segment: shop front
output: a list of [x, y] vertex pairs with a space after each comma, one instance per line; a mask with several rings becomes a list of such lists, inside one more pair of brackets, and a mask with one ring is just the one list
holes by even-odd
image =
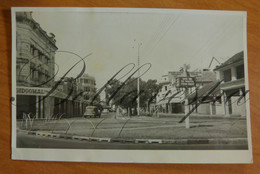
[[50, 97], [45, 97], [48, 93], [50, 89], [51, 88], [46, 88], [26, 87], [17, 87], [16, 110], [17, 108], [17, 119], [22, 119], [24, 115], [25, 114], [29, 114], [33, 117], [38, 119], [41, 118], [45, 118], [50, 115], [51, 115], [53, 111], [52, 112], [53, 104], [52, 106], [53, 101], [53, 97], [49, 96]]

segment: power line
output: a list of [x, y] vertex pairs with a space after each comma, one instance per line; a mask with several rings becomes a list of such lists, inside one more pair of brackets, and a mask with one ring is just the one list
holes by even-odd
[[148, 44], [146, 44], [146, 49], [142, 51], [144, 52], [144, 53], [148, 51], [147, 48], [148, 48], [153, 45], [151, 44], [156, 41], [158, 38], [161, 32], [165, 30], [167, 26], [167, 24], [169, 21], [171, 17], [172, 16], [168, 16], [164, 17], [164, 18], [159, 25], [159, 27], [151, 38], [148, 42]]
[[153, 47], [149, 50], [150, 51], [146, 53], [144, 57], [149, 55], [156, 47], [164, 37], [169, 30], [175, 23], [177, 20], [179, 16], [178, 15], [175, 19], [174, 18], [172, 22], [164, 32], [165, 33], [161, 34], [161, 36], [157, 42], [155, 43], [154, 47]]

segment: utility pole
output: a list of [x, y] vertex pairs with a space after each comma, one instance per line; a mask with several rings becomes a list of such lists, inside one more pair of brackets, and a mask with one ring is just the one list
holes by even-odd
[[140, 99], [139, 95], [140, 91], [140, 76], [139, 78], [140, 74], [140, 69], [139, 71], [140, 65], [140, 47], [142, 44], [143, 43], [139, 43], [138, 46], [138, 63], [137, 61], [138, 68], [137, 66], [138, 70], [137, 85], [137, 97], [138, 95], [137, 102], [137, 115], [140, 116]]
[[[189, 105], [188, 101], [189, 89], [187, 85], [185, 88], [185, 114], [186, 116], [189, 112]], [[189, 66], [185, 64], [184, 67], [184, 73], [186, 78], [189, 77], [189, 73], [188, 72]], [[185, 120], [185, 126], [186, 128], [190, 128], [190, 123], [189, 118], [188, 116]]]
[[[189, 90], [186, 86], [185, 89], [185, 114], [186, 116], [189, 112], [188, 98]], [[185, 120], [185, 126], [186, 128], [190, 128], [190, 124], [188, 123], [190, 123], [189, 118], [188, 116]]]

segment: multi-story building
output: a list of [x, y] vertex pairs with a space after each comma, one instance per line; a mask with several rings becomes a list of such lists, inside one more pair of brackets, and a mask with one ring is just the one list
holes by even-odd
[[64, 114], [63, 118], [64, 117], [73, 117], [80, 116], [83, 114], [82, 107], [82, 98], [81, 93], [79, 93], [76, 81], [74, 78], [70, 77], [66, 77], [61, 81], [56, 81], [56, 83], [60, 83], [59, 84], [57, 88], [53, 93], [55, 97], [54, 104], [54, 115], [59, 114]]
[[[96, 94], [96, 85], [95, 78], [87, 74], [83, 74], [81, 77], [76, 80], [77, 87], [78, 93], [82, 93], [81, 99], [82, 101], [82, 112], [84, 112], [85, 106], [92, 104], [92, 105], [97, 103], [91, 103], [93, 100]], [[100, 99], [99, 96], [97, 96], [94, 101], [97, 102], [99, 102]]]
[[[95, 82], [95, 78], [84, 73], [79, 79], [76, 80], [72, 78], [66, 77], [61, 80], [54, 81], [55, 75], [55, 53], [58, 49], [56, 45], [55, 35], [51, 33], [47, 34], [33, 18], [31, 12], [17, 12], [16, 15], [16, 68], [17, 90], [17, 118], [19, 119], [23, 118], [24, 114], [30, 114], [34, 117], [39, 119], [42, 118], [50, 118], [56, 115], [62, 115], [65, 117], [79, 116], [83, 114], [86, 106], [90, 104], [96, 93]], [[98, 96], [95, 101], [99, 100]]]
[[[157, 96], [156, 101], [157, 106], [159, 106], [159, 111], [165, 113], [184, 113], [185, 109], [184, 107], [185, 95], [185, 89], [184, 87], [180, 87], [178, 86], [178, 82], [179, 78], [185, 77], [184, 71], [172, 71], [167, 74], [168, 75], [163, 75], [160, 83], [162, 87]], [[201, 88], [205, 85], [210, 83], [216, 80], [216, 78], [215, 73], [206, 69], [204, 70], [198, 70], [190, 72], [188, 72], [189, 76], [195, 80], [195, 83], [193, 87], [191, 87], [187, 88], [189, 95], [193, 93], [197, 90]], [[201, 104], [195, 112], [203, 114], [209, 113], [208, 108], [208, 104]]]
[[241, 98], [245, 92], [245, 88], [244, 69], [244, 52], [242, 51], [233, 56], [225, 62], [218, 66], [213, 70], [217, 72], [217, 77], [219, 80], [223, 80], [224, 81], [220, 84], [220, 88], [222, 95], [222, 113], [226, 115], [230, 115], [232, 114], [244, 116], [246, 115], [246, 109], [245, 102], [236, 102], [238, 101], [242, 101], [238, 99]]
[[[168, 72], [168, 74], [162, 76], [160, 83], [162, 86], [157, 95], [156, 100], [156, 105], [159, 106], [159, 112], [166, 113], [180, 113], [184, 112], [184, 110], [183, 106], [180, 101], [183, 99], [183, 92], [176, 88], [175, 83], [175, 79], [178, 78], [176, 77], [182, 73], [179, 72]], [[175, 95], [174, 96], [174, 97], [171, 96]]]
[[16, 59], [17, 57], [16, 66], [17, 92], [17, 118], [22, 118], [24, 113], [31, 113], [37, 118], [43, 118], [47, 116], [51, 116], [53, 114], [54, 100], [54, 96], [46, 96], [52, 87], [54, 82], [55, 60], [55, 53], [57, 49], [55, 35], [51, 33], [49, 34], [41, 28], [39, 24], [32, 18], [32, 12], [16, 12]]

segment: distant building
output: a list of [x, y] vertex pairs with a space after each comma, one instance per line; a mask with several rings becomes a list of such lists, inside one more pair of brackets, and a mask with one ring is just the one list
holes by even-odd
[[[215, 115], [219, 106], [220, 106], [221, 101], [217, 99], [216, 99], [220, 94], [219, 87], [214, 88], [218, 83], [219, 82], [216, 78], [216, 73], [207, 69], [203, 69], [200, 74], [196, 78], [196, 88], [192, 88], [188, 97], [190, 108], [190, 109], [195, 108], [196, 108], [193, 112], [192, 114], [195, 115], [195, 114], [202, 115]], [[203, 102], [201, 102], [197, 107], [196, 104], [200, 101], [198, 100], [203, 100]], [[211, 91], [212, 90], [211, 94], [207, 94]], [[215, 90], [212, 89], [216, 88], [215, 89]]]
[[55, 96], [44, 97], [53, 86], [54, 82], [54, 78], [55, 64], [55, 53], [57, 49], [55, 35], [51, 33], [47, 34], [33, 18], [31, 12], [16, 12], [16, 68], [17, 90], [17, 96], [16, 100], [17, 104], [17, 118], [19, 119], [23, 117], [23, 113], [30, 113], [37, 118], [49, 117], [53, 114], [54, 104], [54, 100]]
[[224, 114], [228, 115], [232, 114], [245, 116], [246, 114], [246, 109], [245, 102], [242, 101], [238, 103], [238, 99], [245, 93], [245, 89], [244, 68], [244, 52], [242, 51], [233, 56], [225, 62], [218, 66], [213, 70], [217, 72], [217, 77], [219, 80], [223, 80], [223, 81], [220, 86], [220, 88], [222, 95], [222, 109], [220, 112]]
[[[83, 111], [84, 113], [85, 106], [93, 104], [95, 104], [96, 103], [91, 103], [93, 100], [96, 94], [96, 85], [95, 78], [87, 74], [83, 74], [81, 77], [76, 80], [78, 93], [82, 93], [82, 95], [81, 100], [83, 104]], [[98, 102], [100, 99], [98, 95], [95, 100], [95, 102]]]
[[182, 73], [179, 72], [168, 72], [168, 74], [162, 76], [160, 83], [162, 86], [157, 95], [156, 100], [156, 104], [159, 110], [159, 112], [164, 113], [184, 113], [184, 108], [182, 103], [180, 102], [183, 100], [184, 94], [183, 92], [176, 88], [175, 83], [176, 78]]
[[221, 103], [222, 103], [219, 97], [220, 95], [220, 90], [219, 85], [220, 81], [216, 80], [214, 81], [213, 81], [197, 88], [197, 90], [193, 91], [193, 93], [188, 96], [189, 107], [190, 109], [195, 108], [195, 109], [192, 114], [196, 114], [201, 115], [199, 114], [206, 115], [215, 115], [220, 112], [216, 112], [221, 108]]
[[55, 97], [54, 108], [54, 115], [59, 114], [64, 114], [63, 118], [64, 117], [70, 117], [81, 116], [83, 113], [82, 104], [81, 99], [82, 99], [81, 95], [78, 91], [76, 81], [71, 77], [65, 77], [63, 81], [58, 82], [57, 80], [56, 83], [60, 83], [59, 84], [57, 88], [53, 93], [55, 96], [59, 96], [60, 97]]
[[[184, 89], [183, 87], [179, 87], [177, 82], [179, 78], [184, 77], [184, 72], [182, 71], [170, 71], [167, 75], [163, 75], [160, 83], [162, 87], [157, 96], [156, 100], [156, 104], [159, 109], [159, 112], [166, 113], [183, 113], [185, 112], [184, 103], [185, 98]], [[194, 86], [188, 89], [189, 91], [189, 95], [190, 95], [196, 91], [195, 89], [199, 89], [208, 84], [214, 81], [216, 81], [216, 76], [214, 72], [204, 69], [206, 70], [198, 70], [190, 72], [189, 71], [189, 76], [195, 80], [195, 82]], [[203, 105], [199, 106], [195, 113], [205, 114], [210, 113], [208, 108], [210, 107], [206, 104], [201, 104]]]

